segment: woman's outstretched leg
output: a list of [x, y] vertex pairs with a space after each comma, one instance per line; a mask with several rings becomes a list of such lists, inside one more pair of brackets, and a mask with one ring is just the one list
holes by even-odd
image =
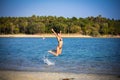
[[58, 56], [57, 51], [58, 50], [49, 50], [48, 52], [56, 56]]

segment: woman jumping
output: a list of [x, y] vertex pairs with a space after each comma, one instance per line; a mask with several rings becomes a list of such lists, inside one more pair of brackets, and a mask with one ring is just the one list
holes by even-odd
[[56, 56], [60, 55], [62, 51], [63, 41], [61, 35], [61, 31], [58, 33], [55, 32], [53, 28], [52, 31], [56, 37], [58, 41], [58, 45], [56, 49], [57, 50], [53, 50], [47, 51], [50, 53]]

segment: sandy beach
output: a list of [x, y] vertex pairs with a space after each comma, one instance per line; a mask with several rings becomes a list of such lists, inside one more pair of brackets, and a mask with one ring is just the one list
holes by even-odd
[[[0, 35], [0, 37], [55, 37], [55, 35], [53, 34], [36, 34], [32, 35], [24, 34], [8, 34], [6, 35]], [[90, 36], [83, 35], [77, 34], [62, 34], [62, 37], [92, 37]]]
[[[33, 38], [39, 38], [40, 36], [41, 38], [45, 38], [45, 37], [55, 37], [55, 35], [54, 34], [34, 34], [33, 36], [32, 34], [7, 34], [7, 35], [3, 34], [3, 35], [0, 35], [0, 37], [33, 37]], [[94, 38], [95, 37], [89, 36], [89, 35], [81, 35], [81, 34], [62, 34], [62, 37], [66, 37], [67, 38], [71, 37], [71, 38]], [[99, 36], [99, 37], [97, 37], [97, 38], [120, 38], [120, 36], [104, 35], [104, 36]], [[95, 38], [96, 38], [96, 37]]]
[[0, 80], [120, 80], [120, 76], [107, 75], [103, 75], [91, 74], [79, 74], [69, 73], [65, 73], [51, 72], [32, 72], [18, 71], [2, 71], [4, 70], [0, 71]]

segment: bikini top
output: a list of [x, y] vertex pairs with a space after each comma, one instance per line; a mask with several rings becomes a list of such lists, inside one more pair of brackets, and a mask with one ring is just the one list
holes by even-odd
[[63, 41], [61, 37], [59, 41]]

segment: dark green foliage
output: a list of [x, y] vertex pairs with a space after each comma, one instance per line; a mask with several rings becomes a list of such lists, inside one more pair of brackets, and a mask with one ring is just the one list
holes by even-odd
[[62, 33], [76, 33], [86, 35], [96, 36], [105, 35], [120, 35], [120, 20], [109, 19], [105, 18], [100, 15], [96, 17], [79, 18], [74, 17], [70, 18], [59, 17], [53, 16], [38, 16], [34, 15], [30, 17], [0, 17], [0, 34], [16, 34], [20, 33], [29, 34], [46, 33], [51, 33], [51, 29], [53, 28], [56, 32], [62, 31]]

